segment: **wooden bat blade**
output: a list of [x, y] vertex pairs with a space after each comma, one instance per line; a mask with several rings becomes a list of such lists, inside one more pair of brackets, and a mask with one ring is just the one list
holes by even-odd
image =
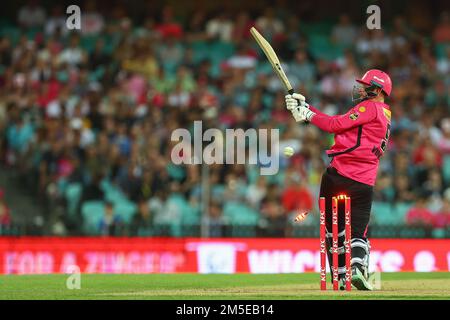
[[293, 93], [293, 89], [282, 67], [277, 55], [268, 41], [258, 32], [256, 28], [252, 27], [250, 31], [252, 35], [264, 53], [282, 82], [286, 88], [291, 95]]
[[269, 60], [271, 62], [276, 63], [280, 63], [280, 62], [277, 56], [272, 47], [266, 39], [258, 32], [256, 28], [252, 27], [250, 30], [251, 33], [260, 47], [263, 51]]

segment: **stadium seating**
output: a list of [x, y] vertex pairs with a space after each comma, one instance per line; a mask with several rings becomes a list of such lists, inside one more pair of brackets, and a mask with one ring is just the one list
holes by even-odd
[[117, 199], [119, 200], [115, 201], [114, 208], [114, 214], [118, 216], [122, 222], [126, 225], [130, 224], [131, 221], [133, 217], [137, 211], [137, 205], [131, 201], [124, 199]]
[[77, 210], [81, 199], [82, 191], [82, 184], [80, 183], [69, 183], [65, 189], [65, 198], [67, 202], [67, 212], [69, 216], [69, 217], [73, 217], [77, 214]]
[[104, 215], [104, 211], [105, 209], [103, 201], [87, 201], [82, 204], [81, 211], [83, 219], [83, 230], [86, 234], [93, 235], [99, 235], [99, 227], [101, 220]]
[[443, 178], [446, 185], [450, 185], [450, 154], [443, 156]]

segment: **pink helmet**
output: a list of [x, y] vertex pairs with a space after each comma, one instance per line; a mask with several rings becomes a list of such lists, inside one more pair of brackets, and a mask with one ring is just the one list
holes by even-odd
[[380, 87], [387, 96], [390, 96], [392, 89], [392, 83], [390, 78], [388, 74], [380, 70], [374, 69], [370, 69], [372, 70], [367, 71], [362, 78], [363, 79], [356, 79], [357, 82], [360, 83], [371, 86], [374, 85]]

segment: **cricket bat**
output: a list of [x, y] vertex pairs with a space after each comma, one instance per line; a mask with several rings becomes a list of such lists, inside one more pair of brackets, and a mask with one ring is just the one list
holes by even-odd
[[271, 64], [276, 73], [285, 87], [289, 94], [293, 94], [294, 92], [293, 88], [288, 79], [275, 52], [272, 47], [269, 43], [256, 29], [257, 28], [251, 27], [250, 31], [252, 35], [264, 53]]

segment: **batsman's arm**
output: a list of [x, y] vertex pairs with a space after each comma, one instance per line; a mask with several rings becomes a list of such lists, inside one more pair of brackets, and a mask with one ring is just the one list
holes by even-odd
[[365, 108], [363, 112], [359, 111], [358, 105], [350, 109], [347, 113], [342, 115], [330, 116], [323, 113], [313, 115], [309, 122], [315, 125], [319, 128], [327, 132], [332, 133], [338, 133], [369, 122], [376, 118], [377, 114], [374, 108]]
[[312, 111], [317, 115], [325, 115], [326, 117], [326, 114], [317, 109], [311, 105], [308, 105], [308, 108]]

